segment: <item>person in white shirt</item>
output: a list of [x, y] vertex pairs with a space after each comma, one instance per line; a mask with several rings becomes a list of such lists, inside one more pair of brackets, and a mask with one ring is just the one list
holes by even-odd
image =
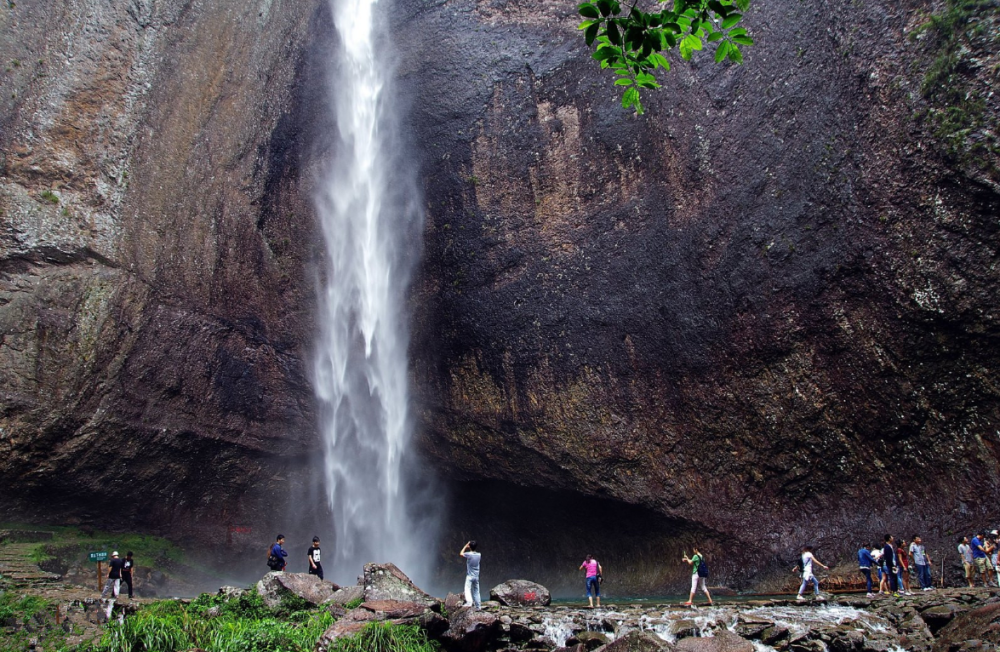
[[820, 562], [813, 554], [811, 546], [805, 546], [802, 551], [800, 565], [795, 567], [795, 572], [801, 568], [802, 576], [802, 582], [796, 599], [800, 601], [805, 600], [804, 593], [809, 582], [813, 583], [815, 597], [818, 598], [820, 593], [818, 578], [814, 575], [813, 566], [815, 564], [829, 570], [829, 567]]

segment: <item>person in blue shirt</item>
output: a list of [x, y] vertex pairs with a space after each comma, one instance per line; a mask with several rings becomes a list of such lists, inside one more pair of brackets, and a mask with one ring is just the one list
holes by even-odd
[[862, 545], [858, 552], [858, 558], [859, 568], [866, 580], [867, 594], [867, 598], [873, 598], [874, 594], [872, 591], [873, 586], [871, 569], [877, 565], [867, 545]]
[[[983, 580], [984, 586], [989, 586], [989, 575], [987, 571], [987, 564], [988, 558], [983, 543], [984, 536], [982, 532], [978, 532], [973, 538], [970, 544], [974, 566], [975, 566], [975, 572], [979, 574]], [[974, 585], [974, 578], [972, 583]]]
[[268, 562], [268, 567], [275, 571], [284, 571], [286, 564], [285, 559], [288, 553], [283, 549], [282, 545], [285, 539], [284, 535], [279, 533], [276, 538], [276, 542], [272, 546], [269, 551]]

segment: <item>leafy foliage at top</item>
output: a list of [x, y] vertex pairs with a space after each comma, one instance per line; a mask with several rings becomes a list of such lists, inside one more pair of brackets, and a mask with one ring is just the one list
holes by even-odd
[[[670, 65], [663, 52], [678, 48], [683, 59], [690, 60], [694, 52], [703, 50], [707, 43], [716, 43], [714, 58], [717, 64], [727, 59], [742, 64], [743, 56], [740, 46], [754, 45], [745, 28], [738, 26], [749, 6], [751, 0], [673, 0], [672, 6], [648, 13], [638, 8], [635, 0], [626, 9], [616, 0], [595, 0], [579, 4], [579, 13], [586, 19], [579, 25], [588, 46], [597, 45], [593, 56], [603, 68], [612, 70], [618, 77], [615, 84], [623, 88], [622, 106], [643, 113], [639, 89], [657, 89], [661, 86], [656, 77], [657, 71], [668, 72]], [[669, 0], [660, 0], [665, 6]]]

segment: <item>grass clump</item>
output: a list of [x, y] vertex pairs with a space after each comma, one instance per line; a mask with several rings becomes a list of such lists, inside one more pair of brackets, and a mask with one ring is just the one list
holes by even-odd
[[12, 620], [19, 622], [23, 622], [32, 618], [39, 613], [51, 609], [52, 605], [49, 601], [37, 596], [25, 595], [19, 595], [10, 591], [0, 592], [0, 624]]
[[40, 193], [40, 198], [52, 204], [58, 204], [60, 201], [59, 197], [53, 192], [50, 190], [45, 190]]
[[364, 599], [360, 597], [350, 600], [344, 604], [344, 608], [348, 610], [352, 610], [360, 607], [362, 603], [363, 605]]
[[438, 643], [429, 639], [424, 631], [415, 625], [395, 625], [385, 622], [374, 622], [367, 625], [355, 636], [337, 640], [330, 652], [437, 652], [441, 649]]

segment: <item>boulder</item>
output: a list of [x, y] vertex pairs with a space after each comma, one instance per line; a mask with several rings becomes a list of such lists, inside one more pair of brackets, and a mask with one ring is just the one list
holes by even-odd
[[449, 622], [443, 616], [433, 611], [426, 611], [416, 619], [417, 623], [427, 634], [430, 638], [437, 639], [450, 627]]
[[491, 613], [463, 607], [450, 614], [449, 621], [449, 628], [441, 635], [439, 640], [449, 652], [481, 652], [491, 647], [499, 639], [503, 632], [501, 623], [498, 617]]
[[767, 620], [750, 618], [741, 614], [738, 618], [734, 629], [736, 634], [748, 639], [761, 639], [765, 632], [774, 627], [774, 623]]
[[608, 638], [604, 633], [593, 631], [583, 631], [574, 635], [571, 639], [583, 645], [587, 652], [592, 651], [608, 643]]
[[669, 632], [678, 640], [693, 637], [699, 637], [701, 634], [700, 628], [695, 621], [687, 619], [680, 619], [670, 623], [669, 628]]
[[272, 609], [280, 606], [282, 599], [288, 596], [295, 596], [305, 601], [309, 607], [315, 607], [330, 598], [340, 587], [332, 582], [321, 579], [314, 575], [303, 573], [269, 572], [257, 583], [257, 590], [262, 597], [265, 604]]
[[344, 619], [336, 622], [323, 633], [316, 643], [315, 652], [327, 652], [336, 647], [336, 642], [340, 639], [350, 637], [356, 635], [365, 627], [367, 623], [362, 621], [352, 621]]
[[230, 586], [223, 586], [218, 589], [217, 596], [224, 598], [227, 601], [237, 599], [246, 593], [247, 589]]
[[463, 606], [465, 601], [463, 595], [452, 593], [448, 593], [444, 601], [444, 609], [450, 613]]
[[933, 634], [935, 634], [951, 622], [957, 614], [968, 610], [968, 607], [953, 603], [947, 603], [941, 605], [930, 607], [920, 612], [920, 615]]
[[977, 645], [982, 649], [996, 650], [1000, 648], [1000, 603], [993, 603], [959, 614], [946, 626], [939, 630], [933, 652], [948, 652], [952, 650], [975, 649]]
[[364, 601], [368, 602], [373, 601], [390, 600], [406, 602], [416, 602], [430, 606], [439, 603], [437, 599], [429, 595], [414, 585], [412, 581], [397, 567], [390, 563], [381, 564], [369, 563], [364, 565], [363, 580]]
[[513, 579], [504, 582], [490, 589], [490, 597], [503, 605], [510, 606], [547, 606], [552, 602], [549, 590], [541, 585], [527, 580]]
[[675, 646], [676, 652], [755, 652], [754, 644], [731, 632], [723, 630], [716, 632], [713, 637], [695, 638], [688, 638], [678, 641]]
[[662, 652], [672, 649], [663, 640], [656, 636], [648, 633], [634, 630], [629, 632], [602, 648], [602, 652]]
[[536, 632], [526, 625], [518, 622], [511, 622], [507, 627], [507, 634], [510, 641], [514, 643], [520, 643], [528, 641], [534, 638], [536, 634]]
[[390, 600], [376, 600], [374, 601], [367, 601], [361, 604], [359, 608], [367, 610], [376, 614], [381, 614], [381, 618], [388, 619], [412, 619], [420, 616], [431, 609], [425, 603]]
[[336, 591], [329, 597], [325, 603], [343, 606], [353, 601], [364, 599], [364, 589], [359, 585], [343, 587]]

